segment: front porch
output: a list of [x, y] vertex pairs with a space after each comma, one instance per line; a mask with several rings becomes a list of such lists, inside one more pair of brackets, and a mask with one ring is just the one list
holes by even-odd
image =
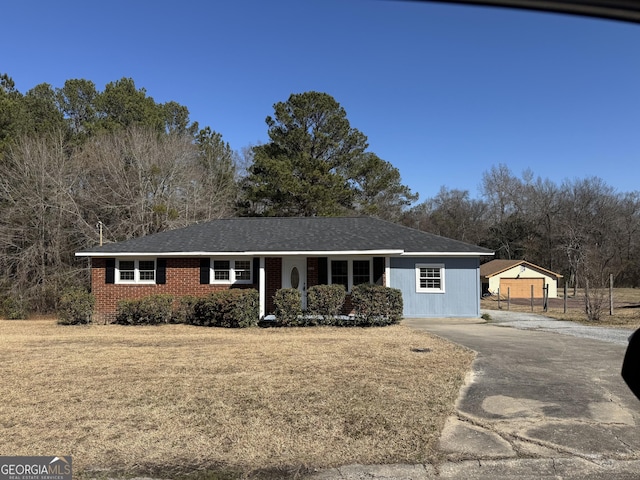
[[260, 295], [260, 319], [273, 313], [275, 309], [273, 300], [277, 291], [282, 288], [297, 288], [301, 293], [303, 310], [306, 306], [306, 294], [309, 288], [318, 285], [340, 283], [344, 285], [347, 292], [343, 313], [348, 315], [351, 311], [350, 297], [349, 293], [352, 287], [360, 283], [369, 283], [388, 286], [389, 273], [388, 275], [389, 262], [388, 257], [378, 257], [359, 255], [326, 257], [314, 256], [299, 256], [260, 257], [259, 261], [258, 288]]

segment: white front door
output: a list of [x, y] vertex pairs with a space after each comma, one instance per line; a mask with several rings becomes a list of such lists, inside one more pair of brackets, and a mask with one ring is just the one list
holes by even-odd
[[302, 301], [302, 308], [306, 310], [307, 301], [306, 294], [307, 272], [307, 259], [304, 257], [283, 257], [282, 274], [282, 288], [296, 288], [300, 293]]

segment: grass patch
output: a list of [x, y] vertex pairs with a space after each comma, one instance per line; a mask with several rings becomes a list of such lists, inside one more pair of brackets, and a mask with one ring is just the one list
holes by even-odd
[[[584, 292], [579, 289], [574, 297], [572, 289], [570, 290], [567, 299], [567, 313], [564, 312], [564, 300], [560, 291], [559, 298], [549, 300], [548, 311], [544, 313], [542, 299], [534, 299], [533, 313], [539, 314], [560, 320], [568, 320], [590, 325], [621, 327], [633, 329], [640, 328], [640, 289], [628, 288], [615, 288], [613, 295], [613, 315], [609, 315], [609, 294], [606, 290], [602, 315], [600, 321], [595, 323], [587, 321], [584, 305]], [[500, 309], [522, 312], [532, 312], [530, 299], [511, 299], [509, 307], [505, 296], [500, 301]], [[481, 304], [481, 309], [490, 310], [498, 310], [497, 296], [482, 297]]]
[[131, 327], [114, 325], [60, 326], [50, 320], [0, 321], [0, 423], [3, 433], [0, 448], [4, 455], [72, 455], [75, 474], [99, 476], [99, 472], [114, 474], [227, 478], [227, 472], [277, 472], [283, 478], [285, 473], [355, 463], [423, 462], [433, 458], [439, 433], [453, 406], [473, 354], [444, 341], [400, 325], [373, 329], [311, 328], [231, 330], [174, 325]]

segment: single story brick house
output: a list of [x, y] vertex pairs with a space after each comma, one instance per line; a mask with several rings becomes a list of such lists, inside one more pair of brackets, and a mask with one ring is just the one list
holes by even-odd
[[478, 317], [480, 313], [479, 301], [481, 290], [479, 271], [481, 257], [494, 254], [490, 250], [377, 219], [366, 217], [305, 217], [299, 218], [251, 217], [214, 220], [174, 230], [96, 247], [77, 252], [76, 256], [90, 258], [92, 291], [96, 299], [95, 314], [97, 319], [108, 321], [114, 317], [118, 300], [140, 298], [151, 294], [204, 295], [216, 290], [234, 288], [256, 288], [259, 292], [261, 317], [274, 312], [273, 297], [279, 288], [297, 288], [302, 294], [304, 308], [307, 289], [313, 285], [340, 283], [349, 291], [355, 284], [372, 283], [398, 288], [402, 291], [405, 317]]
[[506, 297], [508, 293], [511, 298], [531, 298], [532, 287], [534, 298], [542, 298], [545, 286], [549, 287], [548, 298], [557, 298], [558, 280], [563, 276], [539, 266], [523, 260], [495, 259], [481, 265], [480, 270], [481, 281], [483, 285], [483, 293], [497, 294], [499, 288], [501, 296]]

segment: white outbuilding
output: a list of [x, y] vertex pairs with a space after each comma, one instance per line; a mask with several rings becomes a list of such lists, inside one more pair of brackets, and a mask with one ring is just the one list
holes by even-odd
[[533, 290], [533, 298], [542, 298], [544, 294], [544, 288], [548, 285], [548, 298], [557, 298], [558, 280], [563, 276], [524, 260], [510, 260], [496, 259], [480, 265], [480, 274], [483, 294], [488, 293], [496, 295], [499, 291], [501, 296], [505, 297], [508, 295], [512, 298], [530, 298]]

